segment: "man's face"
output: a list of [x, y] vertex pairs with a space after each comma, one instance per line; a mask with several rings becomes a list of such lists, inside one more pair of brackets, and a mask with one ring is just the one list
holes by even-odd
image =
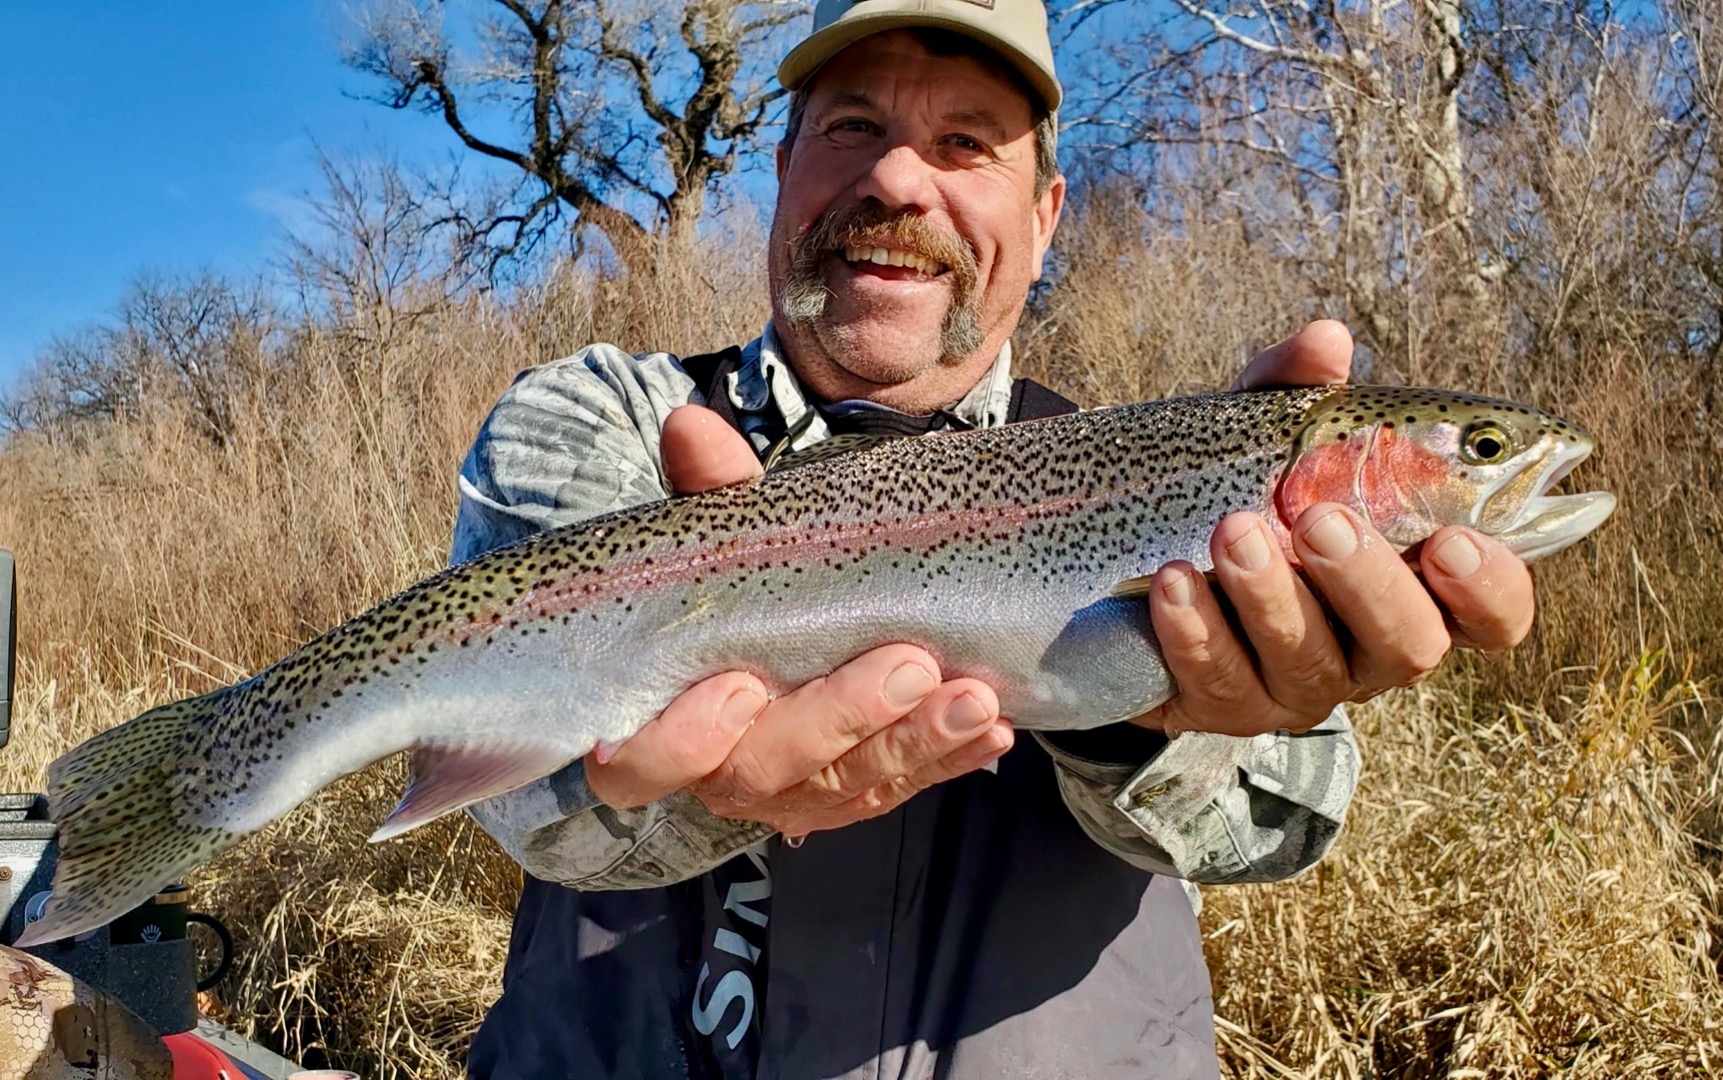
[[894, 31], [866, 37], [825, 64], [809, 88], [807, 104], [793, 146], [779, 151], [779, 189], [769, 259], [774, 325], [799, 375], [825, 400], [865, 397], [908, 411], [929, 411], [960, 396], [986, 371], [1016, 324], [1031, 282], [1037, 278], [1063, 201], [1062, 178], [1037, 197], [1032, 106], [1013, 77], [978, 58], [932, 55], [912, 32]]

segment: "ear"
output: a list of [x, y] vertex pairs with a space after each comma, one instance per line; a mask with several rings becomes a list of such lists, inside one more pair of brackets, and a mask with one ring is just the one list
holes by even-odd
[[1065, 179], [1062, 174], [1055, 177], [1037, 201], [1034, 213], [1034, 254], [1033, 258], [1034, 280], [1039, 280], [1042, 275], [1044, 261], [1061, 216], [1066, 187]]

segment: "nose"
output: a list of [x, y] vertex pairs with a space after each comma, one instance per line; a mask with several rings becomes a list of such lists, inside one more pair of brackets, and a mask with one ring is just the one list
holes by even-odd
[[911, 146], [901, 144], [887, 149], [860, 178], [856, 186], [856, 194], [859, 199], [876, 201], [893, 210], [909, 210], [926, 214], [932, 207], [932, 182], [933, 167]]

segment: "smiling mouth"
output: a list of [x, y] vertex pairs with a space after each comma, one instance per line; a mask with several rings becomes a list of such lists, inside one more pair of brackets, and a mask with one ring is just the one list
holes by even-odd
[[948, 271], [949, 267], [938, 261], [916, 252], [901, 249], [872, 246], [850, 246], [842, 249], [841, 254], [845, 261], [853, 266], [867, 264], [905, 269], [929, 278], [938, 276]]

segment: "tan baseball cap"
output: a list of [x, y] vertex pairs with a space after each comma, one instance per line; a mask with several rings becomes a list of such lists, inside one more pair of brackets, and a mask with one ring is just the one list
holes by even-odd
[[1057, 109], [1063, 96], [1055, 71], [1043, 0], [818, 0], [811, 34], [791, 51], [781, 63], [777, 76], [784, 87], [794, 92], [839, 51], [868, 35], [892, 29], [921, 27], [954, 31], [982, 42], [1014, 66], [1040, 95], [1049, 111]]

